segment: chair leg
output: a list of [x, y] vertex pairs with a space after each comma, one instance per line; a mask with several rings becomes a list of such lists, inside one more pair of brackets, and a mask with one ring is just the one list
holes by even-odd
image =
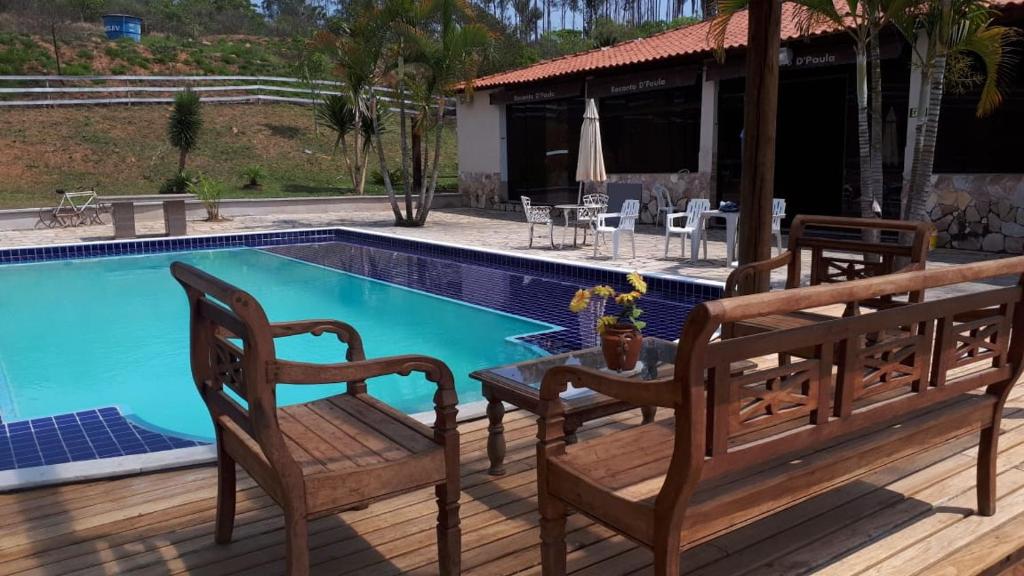
[[612, 260], [617, 259], [618, 255], [620, 240], [620, 235], [617, 231], [612, 233]]
[[991, 426], [982, 429], [978, 452], [977, 487], [978, 513], [983, 516], [992, 516], [996, 510], [996, 497], [997, 493], [996, 484], [997, 473], [996, 466], [997, 458], [998, 440], [1000, 432], [1000, 422], [998, 417]]
[[595, 230], [594, 238], [594, 242], [593, 246], [594, 246], [593, 256], [597, 258], [598, 252], [598, 248], [600, 241], [601, 237], [601, 233]]
[[670, 240], [670, 234], [666, 228], [665, 240], [664, 245], [664, 257], [668, 259], [668, 255]]
[[460, 494], [459, 479], [456, 475], [456, 477], [436, 486], [435, 491], [439, 510], [437, 528], [437, 536], [440, 576], [455, 576], [461, 573], [461, 533], [459, 511], [459, 498]]
[[304, 507], [296, 506], [290, 506], [286, 504], [284, 507], [285, 517], [286, 547], [286, 576], [308, 576], [309, 568], [308, 525]]
[[566, 561], [567, 551], [565, 539], [567, 510], [564, 503], [549, 497], [541, 500], [540, 513], [542, 576], [564, 576], [566, 572]]
[[236, 468], [234, 460], [223, 448], [218, 433], [218, 485], [216, 509], [215, 542], [219, 544], [226, 544], [231, 542], [235, 517], [236, 501]]
[[633, 259], [637, 258], [636, 257], [635, 240], [635, 233], [630, 232], [631, 239], [632, 255]]
[[678, 534], [673, 537], [671, 535], [667, 540], [662, 538], [656, 538], [654, 545], [654, 572], [655, 576], [678, 576], [680, 567], [680, 539]]
[[534, 233], [533, 228], [533, 224], [531, 223], [528, 228], [528, 248], [532, 248], [532, 244]]

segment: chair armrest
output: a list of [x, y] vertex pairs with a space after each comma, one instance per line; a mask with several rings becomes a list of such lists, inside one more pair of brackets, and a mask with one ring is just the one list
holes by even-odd
[[740, 289], [746, 279], [755, 274], [769, 272], [772, 270], [788, 265], [793, 256], [792, 252], [787, 250], [778, 256], [765, 260], [754, 262], [739, 266], [730, 273], [726, 281], [725, 292], [726, 297], [741, 295]]
[[674, 221], [680, 218], [687, 216], [687, 212], [673, 212], [666, 215], [666, 222], [670, 225]]
[[346, 359], [350, 361], [361, 361], [366, 359], [361, 338], [357, 330], [349, 324], [334, 320], [325, 320], [315, 319], [311, 320], [288, 322], [279, 322], [270, 324], [272, 336], [278, 338], [293, 336], [307, 333], [318, 337], [325, 333], [335, 334], [339, 341], [347, 345]]
[[597, 216], [599, 225], [604, 225], [605, 218], [617, 218], [621, 216], [621, 213], [602, 213]]
[[362, 382], [370, 378], [388, 375], [408, 376], [412, 372], [422, 373], [427, 380], [436, 384], [437, 390], [434, 396], [436, 419], [435, 426], [437, 430], [446, 431], [454, 429], [457, 401], [453, 374], [444, 362], [431, 357], [419, 355], [401, 355], [373, 359], [341, 363], [319, 364], [282, 360], [272, 361], [270, 368], [273, 381], [280, 384], [324, 384]]

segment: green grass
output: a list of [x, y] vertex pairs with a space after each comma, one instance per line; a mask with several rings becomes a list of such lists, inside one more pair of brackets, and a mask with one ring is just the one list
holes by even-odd
[[[131, 107], [93, 107], [17, 110], [0, 110], [0, 124], [6, 127], [0, 134], [0, 148], [10, 152], [0, 156], [0, 209], [52, 205], [54, 188], [96, 187], [101, 194], [153, 194], [177, 169], [177, 152], [165, 140], [166, 106], [135, 106]], [[310, 108], [284, 104], [208, 105], [204, 107], [204, 125], [198, 149], [189, 157], [188, 170], [204, 174], [225, 184], [225, 198], [331, 196], [353, 193], [343, 158], [333, 153], [333, 139], [323, 127], [319, 136], [314, 135]], [[440, 185], [453, 190], [456, 184], [456, 148], [453, 124], [444, 131]], [[396, 126], [384, 138], [392, 169], [400, 166]], [[265, 174], [260, 188], [246, 189], [245, 168], [259, 164]], [[366, 193], [383, 194], [383, 186], [372, 183], [372, 171], [379, 167], [373, 155], [367, 179]]]

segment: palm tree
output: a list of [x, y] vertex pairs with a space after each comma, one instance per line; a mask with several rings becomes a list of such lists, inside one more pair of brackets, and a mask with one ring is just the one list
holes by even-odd
[[[923, 87], [915, 138], [910, 180], [906, 187], [908, 192], [904, 212], [905, 219], [923, 221], [929, 218], [925, 208], [927, 201], [934, 162], [942, 97], [948, 75], [966, 67], [951, 67], [950, 63], [963, 58], [976, 58], [983, 70], [981, 93], [976, 111], [978, 117], [989, 116], [1003, 101], [1002, 81], [1017, 59], [1008, 53], [1010, 45], [1020, 37], [1019, 30], [991, 24], [993, 13], [988, 0], [941, 0], [930, 2], [919, 11], [909, 13], [893, 21], [915, 49], [915, 58], [923, 69]], [[916, 41], [919, 32], [925, 34], [926, 42], [922, 51]], [[973, 67], [967, 67], [973, 75]]]
[[202, 126], [201, 103], [200, 96], [189, 88], [175, 95], [167, 130], [169, 140], [171, 145], [179, 150], [179, 161], [178, 170], [179, 174], [184, 172], [188, 154], [197, 147], [200, 130]]

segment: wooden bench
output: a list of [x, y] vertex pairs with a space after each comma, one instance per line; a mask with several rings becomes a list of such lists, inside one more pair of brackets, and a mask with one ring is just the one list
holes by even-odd
[[[309, 563], [307, 519], [347, 509], [364, 507], [373, 501], [434, 485], [438, 504], [437, 535], [441, 575], [452, 575], [460, 572], [459, 469], [459, 437], [456, 427], [457, 400], [452, 373], [444, 363], [431, 357], [408, 355], [366, 360], [359, 334], [350, 325], [329, 319], [270, 324], [260, 304], [249, 294], [191, 266], [178, 262], [171, 264], [172, 273], [185, 289], [191, 309], [191, 367], [197, 387], [213, 418], [218, 452], [218, 489], [215, 540], [223, 545], [231, 541], [235, 509], [235, 465], [236, 461], [284, 509], [288, 575], [308, 575]], [[368, 395], [365, 379], [392, 374], [406, 375], [418, 371], [438, 386], [434, 397], [436, 418], [432, 429]], [[304, 334], [333, 334], [346, 348], [347, 363], [313, 364], [277, 359], [274, 339]], [[276, 384], [321, 384], [346, 382], [347, 393], [312, 402], [277, 409]]]
[[[571, 507], [653, 550], [656, 575], [679, 574], [679, 551], [900, 459], [970, 433], [980, 433], [977, 474], [978, 513], [986, 516], [995, 513], [995, 461], [1003, 404], [1021, 372], [1024, 353], [1024, 257], [954, 267], [709, 301], [695, 307], [684, 326], [673, 377], [639, 382], [580, 367], [560, 367], [549, 370], [542, 381], [538, 451], [538, 490], [544, 575], [565, 573], [565, 520]], [[713, 339], [715, 329], [726, 323], [887, 296], [1013, 274], [1016, 285], [863, 313], [855, 316], [824, 318], [790, 328], [728, 339]], [[675, 417], [567, 446], [564, 437], [564, 405], [558, 395], [570, 383], [636, 405], [651, 405], [674, 410]], [[757, 358], [759, 369], [737, 376], [727, 370], [731, 363]], [[773, 357], [809, 347], [815, 354], [778, 366]]]
[[[754, 285], [753, 277], [786, 266], [785, 290], [803, 286], [803, 251], [810, 251], [810, 269], [807, 285], [830, 284], [921, 269], [925, 267], [931, 233], [935, 228], [929, 223], [893, 220], [798, 215], [793, 221], [789, 231], [788, 250], [776, 257], [738, 267], [726, 278], [725, 297], [737, 296], [748, 292], [747, 287]], [[805, 312], [786, 315], [772, 314], [722, 326], [725, 338], [804, 325], [819, 318], [820, 314]], [[861, 308], [879, 308], [892, 306], [907, 301], [914, 302], [923, 300], [923, 292], [916, 291], [903, 295], [890, 295], [854, 303], [844, 313], [855, 314]], [[893, 241], [881, 241], [882, 232], [898, 237]], [[876, 236], [879, 241], [865, 241], [864, 236]]]

